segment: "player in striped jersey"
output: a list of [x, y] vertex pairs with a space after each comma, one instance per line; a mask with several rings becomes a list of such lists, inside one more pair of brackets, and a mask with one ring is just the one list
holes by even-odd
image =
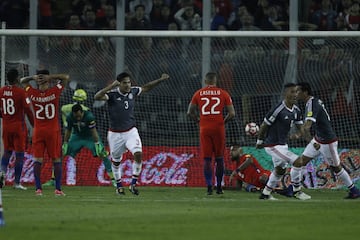
[[[306, 103], [305, 112], [305, 122], [302, 128], [302, 135], [308, 143], [300, 159], [295, 161], [294, 165], [300, 166], [305, 166], [311, 159], [315, 158], [319, 155], [322, 154], [329, 164], [331, 169], [335, 172], [337, 179], [341, 180], [344, 184], [349, 189], [349, 193], [346, 199], [355, 199], [360, 197], [360, 191], [356, 187], [348, 174], [341, 165], [337, 148], [338, 144], [338, 139], [331, 125], [331, 119], [322, 100], [312, 96], [312, 91], [309, 83], [305, 82], [297, 83], [298, 87], [298, 98]], [[310, 129], [314, 125], [315, 136], [311, 136]]]

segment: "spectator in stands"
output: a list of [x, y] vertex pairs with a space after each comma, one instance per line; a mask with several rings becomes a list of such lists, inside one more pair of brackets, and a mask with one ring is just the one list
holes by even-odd
[[135, 12], [134, 16], [129, 19], [128, 20], [126, 24], [126, 29], [129, 30], [147, 30], [151, 29], [151, 24], [149, 20], [145, 17], [145, 6], [141, 4], [140, 4], [135, 7]]
[[97, 17], [98, 21], [99, 24], [102, 29], [106, 29], [109, 28], [110, 24], [110, 22], [112, 19], [116, 19], [115, 10], [113, 6], [109, 4], [105, 5], [103, 5], [102, 7], [103, 15], [102, 13], [101, 17]]
[[217, 12], [219, 15], [224, 17], [225, 21], [227, 21], [230, 16], [231, 12], [233, 11], [232, 2], [229, 0], [213, 0], [212, 2], [217, 10]]
[[71, 15], [70, 16], [68, 22], [66, 25], [66, 29], [71, 30], [77, 30], [82, 29], [80, 22], [80, 18], [77, 14], [73, 14]]
[[92, 29], [100, 29], [100, 26], [97, 24], [96, 19], [96, 15], [94, 11], [95, 10], [87, 10], [86, 12], [85, 10], [84, 21], [82, 23], [82, 28], [85, 29], [91, 30]]
[[177, 22], [179, 25], [181, 30], [201, 30], [201, 18], [199, 14], [195, 13], [194, 8], [193, 6], [188, 6], [180, 9], [175, 13], [174, 17]]
[[227, 24], [229, 28], [229, 30], [239, 30], [242, 26], [242, 22], [241, 20], [244, 15], [249, 13], [246, 6], [244, 5], [240, 5], [239, 7], [235, 9], [236, 10], [232, 12], [228, 20]]
[[345, 16], [345, 23], [347, 27], [348, 30], [355, 31], [359, 30], [360, 16], [360, 7], [359, 2], [353, 2], [353, 3], [350, 8], [348, 13]]
[[164, 5], [161, 6], [160, 15], [158, 18], [152, 17], [151, 19], [152, 25], [152, 29], [157, 30], [167, 30], [170, 23], [174, 22], [175, 21], [173, 15], [171, 15], [171, 11], [169, 6], [164, 4]]
[[263, 29], [264, 30], [270, 30], [274, 31], [279, 30], [288, 30], [288, 19], [283, 19], [279, 18], [279, 10], [281, 10], [280, 6], [274, 5], [270, 5], [264, 10], [264, 14], [262, 18], [260, 19], [256, 19], [258, 20], [259, 28]]
[[52, 7], [52, 0], [38, 0], [39, 10], [39, 28], [44, 29], [49, 29], [53, 28], [53, 24]]
[[[211, 12], [212, 17], [211, 21], [211, 25], [210, 29], [212, 30], [227, 30], [227, 25], [226, 27], [227, 22], [224, 16], [221, 15], [219, 11], [219, 7], [215, 6], [215, 4], [212, 4], [212, 10], [211, 8], [212, 14]], [[220, 29], [219, 28], [220, 26]]]
[[[164, 0], [152, 0], [152, 8], [150, 14], [149, 14], [151, 22], [155, 21], [156, 22], [160, 20], [161, 18], [161, 13], [163, 4], [164, 5], [168, 6], [169, 5], [164, 4]], [[170, 7], [169, 6], [169, 11], [170, 11]]]
[[144, 10], [144, 15], [149, 21], [149, 17], [153, 6], [153, 1], [151, 0], [131, 0], [129, 3], [129, 11], [130, 15], [131, 15], [135, 14], [137, 6], [142, 5]]
[[322, 0], [321, 3], [321, 8], [313, 13], [312, 18], [312, 23], [318, 26], [317, 30], [323, 31], [327, 31], [336, 30], [336, 22], [335, 22], [337, 14], [336, 11], [332, 10], [331, 0]]
[[6, 28], [11, 29], [19, 29], [26, 28], [28, 27], [29, 11], [29, 1], [25, 0], [3, 0], [0, 4], [0, 20], [6, 22]]

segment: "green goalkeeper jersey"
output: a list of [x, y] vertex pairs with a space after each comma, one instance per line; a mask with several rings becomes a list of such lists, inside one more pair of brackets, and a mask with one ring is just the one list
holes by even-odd
[[94, 115], [89, 111], [84, 111], [83, 114], [84, 112], [83, 118], [79, 121], [78, 121], [74, 118], [72, 113], [68, 114], [66, 119], [67, 121], [67, 128], [70, 132], [71, 130], [71, 135], [75, 135], [83, 139], [92, 139], [92, 137], [91, 130], [96, 127], [96, 123]]
[[[61, 107], [62, 118], [63, 126], [66, 127], [67, 127], [67, 123], [66, 118], [69, 113], [71, 113], [72, 109], [72, 108], [76, 103], [77, 105], [77, 102], [73, 102], [75, 103], [66, 104]], [[89, 108], [82, 104], [81, 105], [84, 111], [88, 111], [89, 109]]]

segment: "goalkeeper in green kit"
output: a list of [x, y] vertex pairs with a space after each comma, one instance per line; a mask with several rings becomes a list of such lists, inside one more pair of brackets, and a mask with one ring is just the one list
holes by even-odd
[[63, 157], [68, 156], [75, 158], [76, 154], [84, 147], [88, 148], [92, 152], [93, 156], [99, 157], [103, 162], [108, 175], [112, 180], [113, 184], [115, 184], [111, 168], [111, 162], [109, 159], [109, 153], [105, 149], [96, 129], [96, 123], [94, 115], [89, 111], [84, 111], [81, 105], [77, 103], [72, 106], [71, 113], [67, 115], [66, 122], [67, 120], [67, 125], [65, 131], [63, 144], [62, 149], [63, 153]]

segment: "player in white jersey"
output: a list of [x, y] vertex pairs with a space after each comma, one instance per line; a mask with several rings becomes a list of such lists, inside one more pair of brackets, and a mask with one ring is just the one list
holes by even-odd
[[[341, 166], [338, 151], [337, 152], [338, 141], [337, 137], [331, 125], [331, 120], [323, 102], [319, 99], [312, 96], [312, 91], [309, 83], [305, 82], [297, 83], [298, 87], [298, 98], [306, 103], [305, 112], [305, 122], [302, 128], [302, 135], [308, 143], [300, 159], [299, 159], [293, 164], [300, 167], [304, 166], [312, 159], [322, 154], [329, 164], [331, 169], [335, 172], [337, 179], [341, 179], [343, 183], [348, 187], [349, 193], [346, 199], [355, 199], [360, 197], [360, 191], [356, 188], [349, 175]], [[315, 135], [313, 138], [311, 135], [310, 130], [313, 124], [314, 125]]]
[[[288, 139], [288, 135], [293, 124], [297, 126], [300, 134], [300, 127], [303, 123], [300, 109], [295, 104], [297, 100], [297, 88], [295, 83], [289, 83], [284, 86], [284, 100], [267, 113], [260, 127], [256, 148], [265, 148], [266, 153], [270, 155], [272, 158], [274, 169], [271, 173], [264, 189], [261, 194], [260, 199], [276, 200], [270, 193], [277, 187], [279, 181], [285, 173], [287, 165], [292, 163], [299, 158], [296, 154], [288, 150], [287, 139]], [[292, 168], [290, 172], [291, 182], [292, 180], [292, 187], [288, 189], [293, 191], [293, 196], [301, 200], [306, 200], [312, 198], [300, 190], [301, 172], [301, 168], [297, 169]]]
[[112, 158], [112, 169], [117, 185], [117, 193], [121, 195], [125, 194], [121, 179], [120, 161], [121, 162], [123, 153], [128, 149], [133, 154], [134, 158], [132, 169], [132, 181], [129, 187], [130, 192], [136, 195], [139, 194], [136, 184], [142, 168], [142, 143], [136, 125], [134, 114], [135, 98], [141, 94], [149, 91], [161, 82], [169, 78], [169, 74], [162, 74], [160, 78], [152, 81], [140, 87], [132, 87], [131, 85], [130, 74], [123, 72], [118, 75], [116, 80], [111, 84], [95, 94], [95, 100], [107, 100], [110, 123], [110, 127], [108, 133], [108, 141]]

